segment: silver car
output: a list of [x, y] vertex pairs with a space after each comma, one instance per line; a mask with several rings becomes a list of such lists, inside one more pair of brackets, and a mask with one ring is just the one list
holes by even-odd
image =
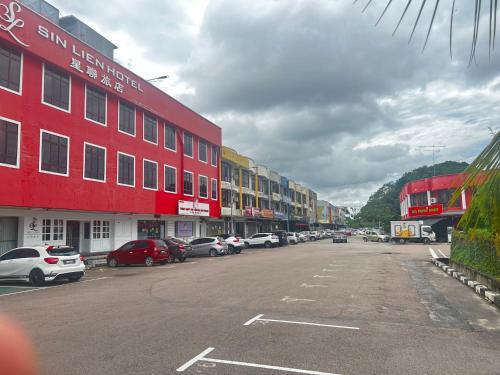
[[220, 237], [200, 237], [202, 238], [197, 238], [191, 241], [190, 244], [192, 247], [193, 256], [199, 256], [208, 255], [214, 257], [220, 255], [224, 255], [227, 253], [228, 247], [227, 243]]

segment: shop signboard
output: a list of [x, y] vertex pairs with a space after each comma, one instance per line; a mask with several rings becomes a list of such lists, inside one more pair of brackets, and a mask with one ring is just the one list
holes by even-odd
[[274, 218], [277, 219], [281, 220], [285, 220], [286, 216], [285, 213], [277, 211], [274, 211]]
[[260, 213], [262, 218], [274, 219], [274, 214], [273, 210], [267, 209], [262, 209]]
[[431, 216], [441, 215], [443, 212], [443, 205], [441, 204], [434, 204], [436, 205], [420, 206], [410, 207], [408, 216], [410, 217]]
[[248, 206], [244, 209], [245, 216], [250, 217], [260, 217], [261, 215], [261, 209]]
[[179, 200], [179, 207], [178, 211], [179, 215], [192, 216], [199, 216], [208, 217], [210, 212], [209, 204], [203, 203], [199, 203], [197, 200], [193, 201], [189, 201]]

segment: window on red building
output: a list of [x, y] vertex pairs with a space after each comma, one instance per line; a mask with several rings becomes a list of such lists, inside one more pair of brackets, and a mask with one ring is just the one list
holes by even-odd
[[41, 141], [40, 170], [46, 172], [68, 176], [68, 157], [69, 141], [68, 137], [63, 136], [56, 134], [42, 131]]
[[65, 111], [70, 111], [70, 78], [69, 74], [64, 73], [55, 68], [44, 65], [43, 90], [43, 103], [56, 107]]
[[211, 165], [215, 167], [217, 166], [218, 158], [218, 149], [215, 145], [211, 145]]
[[[445, 189], [441, 190], [437, 190], [432, 192], [433, 197], [437, 198], [437, 203], [441, 203], [444, 207], [448, 206], [450, 202], [455, 190], [453, 189]], [[462, 203], [461, 199], [457, 199], [451, 207], [454, 208], [460, 208]]]
[[107, 97], [105, 93], [99, 90], [89, 86], [87, 86], [86, 91], [86, 106], [85, 115], [86, 119], [96, 122], [103, 125], [106, 125], [106, 99]]
[[175, 167], [167, 166], [166, 164], [165, 169], [165, 191], [167, 192], [176, 193], [176, 173], [177, 171]]
[[199, 156], [198, 154], [199, 161], [205, 162], [206, 163], [208, 161], [207, 158], [208, 157], [207, 152], [207, 144], [205, 141], [201, 140], [198, 142]]
[[19, 93], [21, 85], [21, 54], [12, 50], [10, 50], [0, 46], [0, 87]]
[[157, 181], [158, 173], [158, 167], [157, 163], [152, 161], [146, 160], [144, 160], [143, 169], [143, 187], [146, 189], [157, 190], [158, 188], [158, 179]]
[[135, 136], [135, 110], [133, 107], [126, 104], [120, 101], [119, 106], [119, 131]]
[[85, 144], [84, 165], [84, 178], [92, 180], [100, 181], [105, 182], [106, 160], [106, 149], [98, 146], [89, 144]]
[[118, 184], [123, 185], [135, 187], [135, 157], [133, 156], [121, 153], [118, 153]]
[[205, 176], [201, 176], [200, 174], [199, 179], [199, 196], [202, 198], [208, 198], [208, 178]]
[[144, 140], [152, 143], [157, 144], [158, 142], [158, 135], [157, 137], [158, 132], [157, 119], [145, 113], [144, 116]]
[[0, 119], [0, 165], [14, 167], [18, 166], [19, 140], [19, 124], [6, 120]]
[[191, 134], [184, 132], [183, 139], [184, 137], [184, 155], [191, 157], [193, 157], [193, 138]]
[[184, 171], [184, 194], [187, 195], [193, 196], [194, 195], [193, 188], [193, 173], [188, 171]]
[[411, 206], [426, 206], [428, 205], [428, 201], [427, 192], [419, 192], [421, 193], [411, 194], [410, 197]]
[[218, 192], [217, 180], [215, 179], [211, 179], [211, 197], [213, 200], [217, 200]]
[[176, 151], [176, 143], [177, 145], [176, 138], [176, 130], [174, 126], [166, 123], [165, 128], [165, 148], [170, 149], [168, 150]]

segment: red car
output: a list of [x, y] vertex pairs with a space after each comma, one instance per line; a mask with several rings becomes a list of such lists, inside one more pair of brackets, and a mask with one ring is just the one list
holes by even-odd
[[155, 263], [164, 264], [172, 260], [173, 256], [169, 250], [165, 242], [161, 240], [134, 240], [125, 244], [118, 249], [109, 253], [107, 256], [107, 264], [111, 267], [115, 267], [119, 265], [144, 264], [149, 267], [154, 265]]

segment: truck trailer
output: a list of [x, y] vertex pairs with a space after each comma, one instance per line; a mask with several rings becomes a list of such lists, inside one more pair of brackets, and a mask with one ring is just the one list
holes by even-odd
[[432, 229], [430, 225], [424, 225], [424, 221], [391, 221], [391, 240], [394, 242], [400, 243], [402, 244], [408, 242], [418, 242], [426, 244], [436, 241], [436, 236]]

